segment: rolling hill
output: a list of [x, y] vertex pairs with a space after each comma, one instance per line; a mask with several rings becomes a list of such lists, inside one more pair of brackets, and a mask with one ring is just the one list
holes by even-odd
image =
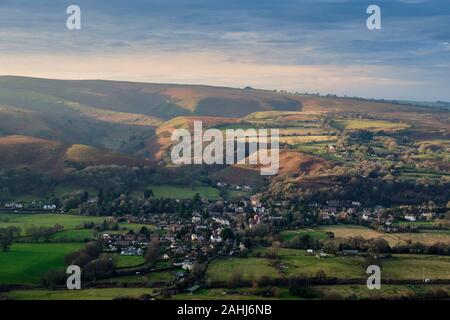
[[104, 110], [150, 116], [159, 119], [169, 120], [174, 117], [192, 115], [226, 117], [241, 117], [256, 111], [273, 110], [288, 110], [295, 111], [301, 109], [301, 103], [298, 98], [270, 91], [247, 89], [238, 89], [206, 86], [139, 83], [112, 81], [88, 80], [81, 81], [63, 80], [53, 80], [17, 77], [0, 77], [0, 103], [6, 104], [30, 110], [41, 111], [51, 106], [56, 110], [71, 109], [63, 102], [69, 102]]
[[[253, 89], [242, 89], [194, 85], [161, 84], [95, 80], [55, 80], [19, 77], [1, 76], [0, 84], [0, 169], [26, 166], [40, 171], [65, 170], [68, 163], [90, 165], [110, 164], [131, 165], [147, 164], [165, 160], [171, 147], [170, 134], [176, 128], [192, 128], [193, 120], [201, 120], [205, 127], [214, 127], [219, 129], [243, 127], [281, 128], [284, 147], [296, 152], [281, 152], [280, 175], [314, 174], [318, 169], [327, 167], [330, 160], [321, 156], [328, 143], [335, 143], [337, 131], [371, 130], [400, 135], [407, 132], [409, 139], [419, 146], [424, 141], [439, 141], [448, 139], [450, 130], [450, 112], [443, 109], [360, 99], [314, 96]], [[233, 171], [252, 170], [248, 168], [220, 169], [216, 176], [228, 176]], [[438, 164], [446, 162], [441, 159], [430, 159]], [[329, 125], [320, 122], [329, 119]]]
[[194, 123], [194, 121], [201, 121], [204, 129], [227, 124], [237, 124], [242, 122], [239, 118], [223, 118], [217, 117], [195, 116], [190, 116], [188, 117], [177, 117], [170, 120], [161, 125], [156, 131], [155, 135], [144, 144], [142, 149], [136, 154], [138, 155], [156, 161], [160, 161], [164, 159], [164, 156], [167, 156], [169, 150], [172, 145], [171, 136], [172, 131], [176, 129], [187, 129], [192, 132]]
[[143, 160], [124, 155], [117, 152], [103, 149], [99, 149], [85, 145], [67, 145], [58, 141], [48, 140], [26, 136], [13, 135], [11, 136], [0, 137], [0, 169], [10, 169], [27, 168], [46, 173], [60, 174], [75, 167], [80, 168], [86, 166], [107, 165], [136, 166], [150, 164]]

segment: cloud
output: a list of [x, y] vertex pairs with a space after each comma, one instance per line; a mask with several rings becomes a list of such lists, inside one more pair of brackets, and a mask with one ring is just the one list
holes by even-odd
[[[442, 67], [448, 68], [450, 57], [448, 46], [450, 35], [448, 24], [450, 16], [450, 5], [447, 0], [410, 1], [400, 0], [377, 0], [382, 10], [382, 31], [372, 32], [365, 28], [367, 1], [351, 0], [302, 0], [292, 1], [258, 0], [233, 0], [221, 1], [199, 0], [137, 0], [133, 1], [111, 0], [77, 0], [82, 10], [82, 31], [68, 31], [65, 27], [65, 7], [73, 1], [61, 0], [5, 0], [0, 3], [0, 51], [3, 55], [28, 57], [33, 54], [42, 57], [55, 56], [76, 59], [80, 56], [96, 59], [103, 56], [150, 56], [156, 65], [156, 58], [168, 56], [178, 59], [182, 56], [219, 56], [224, 66], [230, 62], [257, 66], [275, 71], [274, 66], [293, 68], [309, 66], [314, 69], [341, 70], [363, 65], [367, 70], [380, 69], [379, 82], [387, 83], [383, 79], [396, 79], [396, 85], [411, 86], [410, 94], [417, 94], [417, 82], [422, 85], [423, 97], [430, 89], [435, 97], [444, 97], [447, 89], [438, 94], [432, 86], [439, 88], [442, 81], [450, 83], [450, 76], [443, 75]], [[176, 68], [171, 76], [162, 73], [161, 77], [200, 82], [214, 81], [218, 84], [239, 84], [241, 77], [252, 82], [251, 76], [227, 73], [225, 68], [215, 69], [225, 74], [216, 76], [225, 83], [219, 83], [208, 74], [198, 73], [178, 77]], [[112, 74], [104, 64], [98, 64], [96, 74]], [[279, 79], [272, 73], [267, 77], [273, 81], [272, 86], [277, 87]], [[304, 82], [297, 82], [291, 77], [292, 82], [289, 87], [297, 86], [300, 91]], [[307, 83], [311, 88], [316, 80], [318, 91], [323, 84], [317, 79]], [[349, 92], [353, 90], [349, 84], [357, 83], [350, 80], [350, 73], [346, 78]], [[397, 70], [394, 78], [389, 69]], [[0, 74], [7, 70], [0, 66]], [[124, 77], [118, 71], [115, 76]], [[8, 66], [9, 73], [15, 71]], [[281, 68], [276, 70], [289, 72]], [[264, 85], [270, 85], [268, 79]], [[408, 70], [415, 70], [413, 75]]]

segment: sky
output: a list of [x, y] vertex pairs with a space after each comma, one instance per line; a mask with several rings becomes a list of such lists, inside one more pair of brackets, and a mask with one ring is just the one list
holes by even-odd
[[[282, 89], [292, 91], [392, 99], [431, 101], [441, 100], [450, 101], [450, 0], [444, 0], [291, 0], [76, 0], [0, 0], [0, 75], [16, 75], [64, 79], [104, 79], [167, 83], [202, 84], [236, 87], [250, 86], [263, 89]], [[66, 7], [74, 4], [81, 8], [81, 30], [69, 30], [66, 26]], [[381, 30], [368, 30], [366, 8], [373, 3], [381, 8]]]

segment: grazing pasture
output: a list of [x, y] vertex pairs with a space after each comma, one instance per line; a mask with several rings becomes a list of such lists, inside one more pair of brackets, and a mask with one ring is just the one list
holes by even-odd
[[272, 278], [282, 278], [302, 275], [314, 277], [319, 270], [323, 270], [328, 277], [334, 277], [344, 279], [364, 278], [365, 273], [362, 267], [363, 258], [357, 257], [340, 257], [330, 256], [318, 258], [314, 255], [310, 255], [304, 250], [281, 248], [277, 250], [279, 262], [281, 263], [279, 272], [276, 268], [269, 265], [270, 259], [264, 258], [268, 248], [259, 248], [253, 251], [252, 257], [248, 258], [232, 258], [215, 260], [209, 267], [207, 272], [206, 279], [209, 277], [213, 280], [226, 281], [230, 279], [232, 272], [236, 269], [240, 270], [244, 280], [256, 280], [262, 276], [268, 276]]
[[[264, 297], [260, 295], [256, 295], [250, 288], [234, 288], [230, 290], [226, 288], [208, 289], [202, 289], [197, 290], [194, 294], [184, 293], [178, 294], [172, 297], [173, 300], [272, 300], [276, 298], [270, 298]], [[283, 290], [283, 293], [287, 291], [288, 290]]]
[[97, 223], [102, 223], [106, 219], [110, 219], [108, 217], [85, 216], [79, 215], [57, 214], [0, 214], [0, 227], [15, 226], [21, 228], [21, 235], [26, 235], [26, 229], [35, 226], [51, 227], [57, 224], [62, 225], [66, 229], [74, 229], [82, 227], [84, 223], [88, 223], [92, 222]]
[[[366, 279], [367, 275], [363, 267], [364, 257], [348, 257], [328, 255], [324, 257], [319, 258], [315, 255], [310, 255], [304, 250], [281, 248], [278, 251], [278, 258], [281, 263], [281, 271], [280, 276], [293, 276], [304, 275], [310, 277], [314, 277], [319, 270], [324, 271], [327, 277], [334, 277], [340, 279]], [[421, 255], [415, 254], [395, 254], [390, 258], [382, 259], [382, 274], [385, 279], [412, 280], [423, 280], [423, 270], [426, 278], [437, 279], [450, 279], [450, 257], [444, 256]], [[262, 260], [268, 250], [265, 248], [259, 248], [253, 252], [254, 257], [259, 254]]]
[[123, 256], [119, 254], [106, 254], [106, 256], [111, 257], [115, 262], [117, 267], [120, 268], [126, 268], [135, 267], [143, 264], [145, 261], [143, 256]]
[[324, 298], [333, 299], [353, 299], [357, 298], [362, 300], [367, 299], [401, 299], [414, 297], [416, 295], [424, 294], [432, 290], [436, 291], [441, 290], [448, 292], [450, 289], [450, 285], [393, 285], [383, 284], [379, 290], [368, 290], [366, 285], [344, 285], [322, 286], [315, 286], [314, 289], [321, 293]]
[[284, 143], [290, 145], [295, 145], [304, 143], [317, 142], [328, 142], [331, 144], [336, 141], [336, 137], [335, 136], [323, 135], [318, 135], [314, 136], [312, 135], [310, 136], [296, 136], [280, 137], [280, 143]]
[[404, 243], [404, 241], [396, 236], [391, 234], [382, 233], [362, 226], [354, 225], [332, 225], [328, 226], [322, 226], [318, 229], [327, 232], [333, 232], [336, 238], [361, 237], [365, 239], [371, 239], [382, 238], [386, 240], [391, 245], [396, 245], [400, 243]]
[[[414, 297], [416, 295], [422, 295], [431, 292], [441, 290], [448, 292], [450, 289], [450, 285], [391, 285], [383, 284], [380, 290], [368, 290], [366, 285], [339, 285], [315, 286], [311, 288], [320, 297], [333, 300], [340, 299], [347, 299], [351, 300], [358, 299], [401, 299]], [[184, 293], [173, 296], [172, 299], [177, 300], [269, 300], [273, 299], [294, 300], [304, 299], [303, 298], [295, 296], [290, 293], [288, 288], [282, 287], [277, 287], [277, 296], [269, 298], [264, 295], [268, 288], [236, 288], [232, 289], [224, 288], [202, 289], [197, 290], [193, 295]]]
[[365, 278], [365, 273], [362, 267], [362, 258], [356, 257], [355, 258], [328, 256], [319, 258], [314, 255], [308, 255], [305, 250], [287, 249], [279, 249], [279, 257], [283, 266], [284, 264], [283, 272], [286, 276], [305, 275], [305, 276], [314, 277], [319, 270], [323, 270], [327, 277], [335, 277], [341, 279]]
[[16, 243], [11, 246], [10, 251], [4, 252], [0, 252], [0, 284], [39, 284], [43, 274], [50, 270], [64, 268], [64, 257], [70, 253], [78, 250], [85, 244], [77, 243], [49, 243], [41, 244]]
[[392, 235], [397, 237], [404, 241], [409, 242], [420, 242], [427, 245], [432, 245], [439, 242], [450, 244], [450, 230], [423, 230], [417, 233], [397, 233]]
[[[154, 197], [159, 198], [171, 198], [190, 199], [194, 197], [196, 193], [199, 193], [201, 197], [204, 197], [213, 200], [220, 198], [220, 192], [218, 189], [206, 186], [193, 187], [187, 186], [165, 185], [149, 185], [144, 189], [150, 189], [154, 192]], [[133, 192], [133, 195], [137, 197], [143, 197], [143, 190]]]
[[[132, 230], [136, 233], [138, 233], [142, 228], [143, 227], [147, 228], [150, 231], [155, 231], [156, 229], [157, 228], [153, 225], [145, 224], [134, 223], [120, 222], [118, 225], [121, 230], [121, 231]], [[108, 231], [105, 233], [114, 233]]]
[[168, 282], [173, 281], [176, 277], [175, 278], [176, 269], [171, 271], [167, 271], [153, 272], [147, 274], [139, 275], [132, 275], [112, 278], [99, 280], [98, 283], [105, 283], [109, 284], [118, 283], [138, 283], [147, 284], [157, 282]]
[[325, 239], [326, 237], [326, 232], [323, 231], [318, 229], [312, 229], [309, 228], [305, 229], [289, 230], [283, 231], [281, 232], [281, 236], [283, 240], [284, 241], [288, 241], [293, 239], [296, 237], [307, 235], [314, 239]]
[[241, 273], [243, 280], [250, 280], [257, 279], [262, 276], [268, 276], [272, 278], [277, 278], [279, 275], [276, 269], [268, 264], [268, 260], [261, 258], [236, 258], [222, 258], [214, 260], [208, 267], [205, 279], [210, 279], [213, 281], [229, 281], [234, 271], [238, 269]]
[[13, 291], [9, 293], [7, 297], [18, 300], [111, 300], [120, 297], [124, 297], [137, 298], [143, 295], [148, 295], [153, 293], [155, 289], [149, 288], [105, 288], [103, 289], [94, 289], [72, 290], [31, 290]]
[[399, 254], [383, 261], [382, 268], [382, 274], [385, 279], [411, 279], [420, 280], [424, 278], [435, 279], [441, 279], [450, 280], [450, 257], [446, 256], [416, 255], [412, 254]]
[[379, 120], [351, 119], [353, 120], [337, 120], [333, 122], [333, 126], [339, 129], [354, 130], [364, 130], [377, 132], [378, 131], [384, 131], [393, 132], [405, 129], [410, 127], [410, 125], [405, 123], [398, 122], [394, 122]]
[[76, 229], [74, 230], [64, 230], [60, 232], [55, 233], [51, 238], [52, 243], [53, 242], [83, 242], [95, 239], [93, 230], [89, 229]]

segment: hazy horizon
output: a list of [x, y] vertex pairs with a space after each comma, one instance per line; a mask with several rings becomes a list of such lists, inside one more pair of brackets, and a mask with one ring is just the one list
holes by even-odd
[[[142, 83], [150, 84], [171, 85], [178, 86], [176, 85], [187, 86], [214, 87], [220, 88], [221, 87], [231, 89], [239, 89], [243, 90], [249, 88], [254, 90], [269, 91], [279, 90], [272, 88], [262, 88], [250, 86], [241, 87], [233, 86], [213, 85], [205, 83], [186, 83], [164, 82], [144, 81], [126, 80], [95, 78], [85, 79], [87, 78], [50, 78], [21, 75], [0, 74], [0, 78], [3, 77], [12, 77], [27, 78], [47, 80], [66, 81], [106, 81], [119, 82]], [[348, 99], [357, 98], [379, 100], [406, 102], [420, 103], [421, 102], [432, 103], [439, 102], [450, 103], [450, 101], [444, 100], [422, 100], [400, 99], [380, 97], [367, 97], [361, 96], [339, 95], [335, 94], [339, 98], [350, 98]], [[297, 91], [289, 91], [288, 94], [300, 94], [315, 95], [318, 93], [324, 97], [328, 94], [334, 95], [334, 93], [305, 92]]]

